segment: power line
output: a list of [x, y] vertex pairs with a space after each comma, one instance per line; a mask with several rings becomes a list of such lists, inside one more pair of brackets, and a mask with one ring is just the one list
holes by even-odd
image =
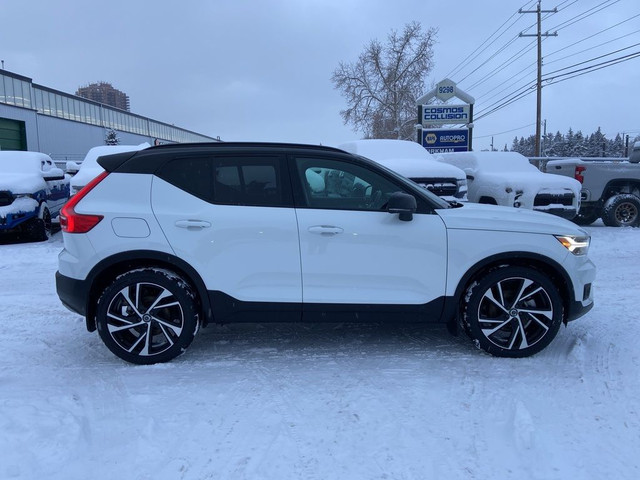
[[[640, 29], [639, 29], [632, 32], [599, 44], [563, 57], [545, 63], [549, 65], [568, 58], [573, 57], [579, 54], [584, 53], [588, 51], [608, 44], [640, 32]], [[570, 47], [566, 47], [553, 53], [557, 53]], [[584, 39], [585, 40], [592, 38], [595, 34], [591, 36]], [[571, 46], [576, 44], [580, 42], [573, 43]], [[551, 54], [550, 54], [545, 57], [548, 58]]]
[[[520, 79], [519, 75], [525, 72], [528, 72], [531, 67], [535, 65], [535, 62], [532, 63], [512, 76], [512, 77], [497, 85], [498, 88], [512, 80], [505, 88], [497, 92], [493, 88], [493, 95], [487, 98], [488, 100], [496, 97], [517, 83]], [[587, 40], [640, 16], [640, 13], [627, 19], [580, 40], [570, 45], [545, 55], [545, 59], [571, 47]], [[613, 42], [639, 32], [640, 30], [632, 32], [594, 46], [557, 59], [545, 63], [548, 65], [552, 64], [570, 57], [574, 57], [579, 54], [586, 52]], [[492, 92], [492, 89], [483, 94], [476, 96], [476, 100], [486, 97], [487, 94]], [[473, 85], [478, 86], [491, 78], [492, 77], [488, 76], [483, 80]], [[489, 75], [499, 70], [504, 65], [504, 63], [487, 75]], [[573, 4], [578, 0], [574, 0]], [[530, 47], [527, 51], [531, 49]]]
[[[621, 52], [640, 45], [640, 42], [635, 44], [631, 45], [599, 56], [580, 62], [568, 66], [554, 71], [548, 72], [544, 75], [550, 76], [556, 73], [581, 65], [592, 62], [599, 59]], [[610, 61], [617, 60], [615, 59], [609, 60]], [[635, 55], [633, 53], [629, 55]], [[623, 56], [618, 58], [624, 58]], [[635, 53], [640, 53], [639, 51]], [[590, 68], [589, 66], [585, 68]]]
[[[503, 35], [512, 27], [515, 22], [512, 23], [508, 28], [492, 41], [488, 45], [484, 46], [489, 40], [501, 30], [503, 26], [507, 24], [518, 12], [516, 11], [496, 30], [486, 39], [471, 53], [446, 76], [450, 77], [454, 75], [464, 68], [476, 58]], [[530, 0], [524, 4], [521, 8], [523, 8], [533, 3], [536, 0]], [[477, 52], [479, 53], [471, 61], [467, 62]], [[516, 21], [520, 19], [519, 16]]]
[[[469, 89], [477, 87], [485, 83], [491, 79], [493, 74], [499, 71], [508, 64], [522, 57], [534, 47], [532, 42], [495, 68], [486, 74], [485, 76], [466, 88]], [[562, 29], [574, 24], [602, 10], [611, 6], [621, 0], [616, 0], [612, 3], [608, 0], [572, 17], [557, 25]], [[546, 58], [585, 40], [613, 28], [634, 18], [640, 15], [639, 14], [601, 31], [580, 41], [544, 56]], [[563, 11], [579, 0], [574, 0], [566, 6], [561, 6], [569, 1], [564, 0], [553, 10]], [[500, 53], [514, 41], [513, 39], [487, 60], [490, 60]], [[461, 82], [487, 64], [485, 63], [477, 68], [461, 80]], [[541, 19], [543, 20], [549, 17], [552, 13], [548, 13]], [[524, 33], [535, 24], [535, 23], [523, 31]], [[530, 67], [525, 67], [520, 73]], [[509, 81], [507, 79], [503, 84]], [[481, 98], [481, 95], [476, 98]]]
[[[596, 71], [640, 57], [640, 50], [630, 54], [593, 65], [570, 71], [563, 74], [543, 78], [543, 82], [549, 85], [561, 82]], [[533, 93], [532, 86], [527, 86], [520, 91], [508, 97], [504, 97], [499, 101], [494, 103], [495, 108], [488, 107], [483, 110], [475, 117], [475, 121], [485, 117]]]
[[[468, 89], [481, 85], [490, 79], [492, 74], [499, 70], [507, 64], [522, 57], [533, 47], [529, 48], [525, 47], [505, 61], [482, 78], [476, 81], [473, 85], [466, 87]], [[474, 73], [478, 71], [490, 61], [512, 44], [518, 37], [518, 36], [512, 39], [484, 62], [457, 83], [461, 83]], [[546, 14], [541, 18], [544, 20], [554, 13], [564, 10], [578, 1], [579, 0], [574, 0], [570, 3], [562, 8], [559, 8], [570, 0], [563, 0], [554, 10], [548, 11], [541, 11]], [[585, 14], [586, 12], [582, 13], [572, 17], [563, 23], [570, 22]], [[528, 31], [538, 23], [536, 21], [521, 32], [523, 34]], [[514, 21], [511, 26], [515, 24]], [[522, 11], [522, 7], [519, 11]], [[530, 47], [533, 43], [529, 45]]]
[[[492, 78], [491, 75], [499, 71], [506, 65], [510, 63], [514, 60], [519, 59], [535, 47], [536, 40], [532, 40], [531, 42], [509, 58], [493, 70], [486, 74], [484, 78], [467, 87], [468, 90], [481, 85]], [[512, 39], [510, 44], [514, 42], [519, 37], [517, 36]]]
[[[547, 58], [578, 44], [590, 39], [607, 31], [619, 26], [636, 18], [640, 16], [640, 14], [637, 14], [629, 18], [611, 26], [597, 32], [596, 33], [586, 37], [567, 46], [550, 53], [546, 56]], [[623, 38], [622, 36], [618, 38]], [[610, 43], [609, 41], [605, 43]], [[597, 46], [605, 45], [603, 44]], [[597, 47], [591, 47], [596, 48]]]
[[561, 30], [570, 26], [591, 16], [601, 11], [614, 5], [621, 0], [615, 0], [610, 4], [611, 0], [607, 0], [579, 14], [574, 17], [569, 19], [564, 22], [559, 24], [552, 28], [552, 30]]
[[[548, 82], [549, 85], [563, 81], [595, 71], [620, 63], [621, 63], [640, 57], [640, 51], [637, 51], [630, 54], [593, 65], [562, 74], [543, 79], [543, 81]], [[559, 80], [556, 79], [567, 76], [569, 77]]]
[[477, 139], [487, 138], [490, 137], [504, 134], [509, 133], [533, 126], [536, 123], [530, 123], [532, 124], [525, 125], [520, 127], [505, 131], [497, 133], [493, 133], [488, 135], [478, 136], [474, 137]]

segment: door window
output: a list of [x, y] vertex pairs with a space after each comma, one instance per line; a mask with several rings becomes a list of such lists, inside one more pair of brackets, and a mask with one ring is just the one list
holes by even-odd
[[291, 206], [292, 202], [288, 180], [283, 182], [283, 159], [276, 157], [256, 157], [230, 156], [228, 157], [196, 157], [176, 159], [163, 166], [158, 176], [175, 186], [199, 198], [211, 203], [227, 205], [261, 206]]
[[381, 211], [385, 210], [387, 202], [392, 193], [403, 190], [398, 185], [376, 172], [355, 164], [335, 160], [318, 158], [299, 158], [296, 163], [301, 181], [305, 205], [312, 208]]

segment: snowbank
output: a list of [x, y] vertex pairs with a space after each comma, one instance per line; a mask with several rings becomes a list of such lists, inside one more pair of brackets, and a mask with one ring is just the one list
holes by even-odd
[[66, 480], [152, 479], [156, 480], [249, 479], [277, 480], [344, 479], [466, 479], [625, 480], [640, 478], [640, 374], [640, 326], [636, 291], [640, 291], [640, 229], [608, 228], [599, 223], [586, 229], [593, 235], [591, 253], [599, 269], [595, 286], [596, 306], [584, 317], [569, 324], [542, 353], [527, 359], [495, 359], [475, 349], [465, 337], [451, 338], [443, 328], [423, 326], [289, 325], [235, 325], [203, 329], [186, 355], [162, 366], [132, 366], [112, 355], [94, 334], [87, 333], [82, 319], [64, 309], [56, 296], [53, 278], [62, 244], [59, 232], [50, 241], [37, 244], [0, 245], [0, 352], [0, 478]]

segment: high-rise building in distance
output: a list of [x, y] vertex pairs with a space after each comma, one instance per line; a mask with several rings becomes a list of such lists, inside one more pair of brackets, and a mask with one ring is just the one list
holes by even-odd
[[128, 111], [130, 110], [130, 103], [128, 95], [121, 91], [114, 88], [109, 82], [99, 82], [95, 83], [92, 83], [86, 86], [78, 88], [75, 95], [85, 98], [104, 104]]

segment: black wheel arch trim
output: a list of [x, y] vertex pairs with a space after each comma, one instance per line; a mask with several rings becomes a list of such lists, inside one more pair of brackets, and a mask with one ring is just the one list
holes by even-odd
[[201, 277], [191, 265], [178, 257], [170, 253], [152, 250], [134, 250], [116, 254], [103, 259], [92, 268], [85, 280], [86, 287], [86, 301], [84, 311], [88, 331], [96, 330], [95, 317], [95, 308], [102, 287], [116, 276], [132, 269], [148, 267], [163, 267], [185, 276], [185, 280], [190, 281], [198, 294], [202, 316], [202, 326], [206, 325], [212, 318], [212, 311], [209, 296], [204, 282]]
[[443, 314], [443, 318], [446, 322], [451, 333], [457, 334], [458, 328], [458, 316], [460, 303], [470, 282], [480, 274], [502, 265], [527, 267], [541, 270], [546, 276], [550, 272], [558, 277], [551, 279], [560, 289], [565, 311], [562, 318], [566, 321], [580, 316], [578, 310], [583, 308], [581, 302], [576, 302], [572, 281], [565, 269], [557, 262], [549, 257], [531, 252], [519, 251], [502, 253], [486, 257], [469, 268], [459, 281], [453, 296], [446, 296]]
[[640, 189], [640, 180], [636, 179], [613, 179], [608, 181], [602, 191], [602, 195], [601, 200], [604, 204], [609, 197], [619, 194], [626, 193], [628, 192], [620, 192], [620, 189], [625, 188], [635, 188]]

